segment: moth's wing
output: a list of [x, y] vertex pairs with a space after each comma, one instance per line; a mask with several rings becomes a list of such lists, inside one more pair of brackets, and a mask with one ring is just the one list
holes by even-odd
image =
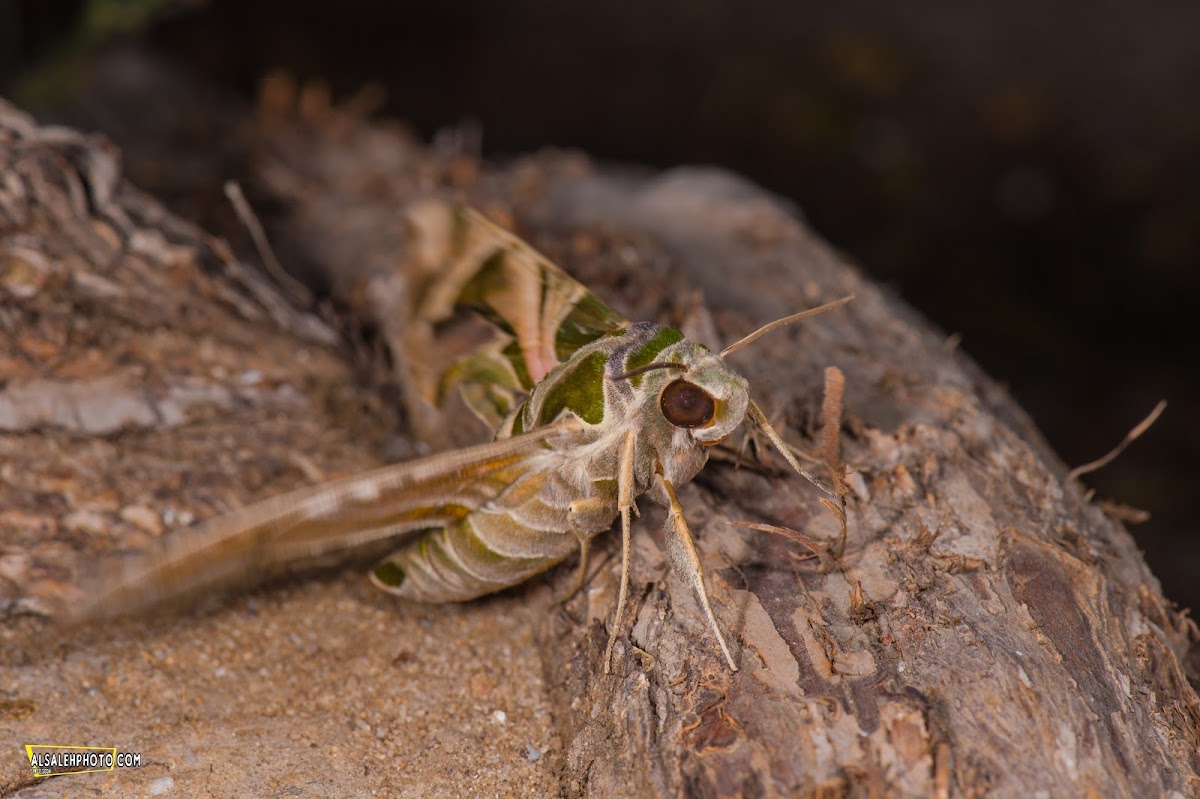
[[[493, 429], [518, 405], [520, 396], [528, 393], [549, 371], [587, 343], [624, 329], [630, 322], [526, 243], [465, 206], [441, 201], [422, 201], [405, 209], [409, 227], [405, 269], [412, 275], [414, 307], [410, 325], [400, 334], [405, 343], [401, 357], [422, 401], [433, 407], [441, 407], [449, 394], [459, 392], [471, 409]], [[474, 327], [464, 316], [476, 320]]]
[[459, 205], [451, 209], [456, 215], [457, 237], [472, 273], [459, 292], [456, 305], [477, 311], [503, 332], [511, 336], [516, 346], [508, 356], [513, 363], [526, 391], [542, 380], [549, 371], [581, 347], [605, 335], [624, 329], [630, 323], [595, 297], [590, 291], [523, 241], [493, 224], [473, 210]]
[[86, 589], [82, 604], [66, 614], [77, 622], [130, 614], [155, 606], [195, 597], [203, 592], [264, 578], [285, 566], [302, 563], [453, 522], [490, 501], [523, 476], [546, 467], [542, 461], [556, 437], [569, 436], [573, 428], [568, 421], [508, 439], [398, 464], [271, 498], [190, 528], [169, 534], [156, 549], [111, 567]]

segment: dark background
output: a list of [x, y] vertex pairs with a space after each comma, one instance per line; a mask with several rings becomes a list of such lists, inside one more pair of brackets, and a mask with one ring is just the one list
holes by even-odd
[[[1112, 465], [1084, 479], [1099, 496], [1151, 511], [1151, 521], [1131, 527], [1170, 598], [1200, 608], [1200, 360], [1192, 339], [1200, 290], [1200, 7], [1194, 0], [1138, 4], [1092, 0], [898, 4], [879, 0], [702, 0], [581, 4], [554, 0], [379, 2], [100, 0], [0, 0], [0, 90], [44, 117], [77, 121], [110, 132], [137, 163], [139, 142], [121, 135], [145, 115], [180, 107], [181, 97], [87, 103], [88, 82], [113, 49], [136, 50], [212, 89], [206, 96], [249, 104], [265, 71], [282, 67], [303, 81], [326, 80], [337, 98], [347, 98], [372, 81], [387, 89], [385, 112], [407, 120], [424, 138], [464, 122], [477, 123], [486, 155], [504, 158], [548, 145], [577, 147], [600, 159], [664, 166], [686, 163], [719, 163], [797, 202], [814, 228], [948, 331], [961, 334], [964, 348], [1013, 392], [1070, 466], [1100, 457], [1164, 397], [1170, 404], [1163, 418]], [[130, 171], [146, 188], [172, 199], [152, 170]], [[192, 149], [217, 151], [224, 145], [200, 125]]]

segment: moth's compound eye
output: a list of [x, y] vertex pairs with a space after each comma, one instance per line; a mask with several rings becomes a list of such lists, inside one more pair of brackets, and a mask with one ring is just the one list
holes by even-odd
[[685, 428], [703, 427], [711, 423], [715, 415], [716, 403], [712, 396], [698, 386], [683, 380], [676, 380], [668, 385], [662, 392], [660, 404], [663, 415], [673, 425]]

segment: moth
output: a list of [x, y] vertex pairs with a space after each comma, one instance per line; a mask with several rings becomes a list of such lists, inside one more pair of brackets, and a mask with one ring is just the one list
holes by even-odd
[[699, 558], [676, 492], [703, 468], [711, 451], [747, 419], [757, 425], [794, 470], [831, 494], [803, 468], [750, 395], [748, 382], [725, 362], [724, 356], [774, 328], [843, 305], [850, 297], [774, 322], [716, 354], [670, 326], [647, 322], [631, 323], [525, 243], [464, 206], [429, 200], [409, 207], [408, 267], [403, 282], [392, 287], [408, 298], [407, 311], [384, 331], [394, 352], [407, 416], [421, 438], [442, 445], [459, 422], [444, 418], [449, 399], [494, 430], [493, 441], [424, 457], [275, 497], [167, 536], [158, 548], [122, 565], [91, 592], [90, 616], [113, 616], [283, 564], [314, 558], [386, 540], [403, 539], [400, 546], [373, 569], [371, 582], [389, 593], [424, 602], [466, 601], [521, 583], [578, 553], [581, 583], [591, 540], [620, 520], [622, 567], [617, 607], [604, 658], [609, 664], [629, 592], [631, 512], [642, 495], [666, 506], [673, 565], [688, 577], [729, 668], [738, 669], [710, 605]]

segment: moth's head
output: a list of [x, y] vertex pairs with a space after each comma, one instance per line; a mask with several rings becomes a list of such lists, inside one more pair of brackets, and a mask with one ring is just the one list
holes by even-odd
[[[818, 307], [782, 318], [763, 326], [729, 345], [717, 355], [701, 345], [681, 340], [677, 346], [683, 349], [683, 362], [689, 366], [678, 380], [663, 387], [659, 404], [666, 419], [676, 425], [705, 420], [693, 429], [693, 436], [703, 444], [716, 444], [736, 428], [749, 412], [755, 422], [771, 439], [792, 464], [791, 456], [756, 404], [750, 400], [747, 381], [725, 364], [725, 357], [775, 329], [815, 316], [846, 304], [853, 299], [851, 295]], [[803, 470], [793, 463], [794, 467], [803, 474]]]
[[679, 346], [680, 363], [686, 366], [686, 370], [672, 370], [666, 374], [658, 394], [658, 407], [665, 420], [674, 426], [686, 430], [701, 444], [715, 445], [731, 433], [745, 419], [750, 396], [748, 382], [717, 356], [698, 344], [682, 341]]
[[[625, 371], [609, 375], [612, 380], [629, 380], [634, 390], [628, 393], [640, 397], [639, 416], [644, 419], [647, 403], [656, 399], [661, 421], [652, 427], [673, 429], [671, 447], [677, 447], [681, 432], [703, 446], [717, 445], [748, 417], [755, 423], [794, 470], [834, 497], [832, 493], [807, 473], [769, 422], [760, 407], [751, 400], [747, 381], [725, 363], [725, 357], [770, 332], [786, 325], [815, 316], [846, 304], [853, 299], [853, 295], [771, 322], [728, 346], [717, 355], [702, 345], [688, 341], [678, 330], [649, 323], [633, 324], [624, 334], [632, 338], [621, 365], [610, 361], [609, 369], [624, 367]], [[703, 450], [684, 448], [674, 450], [686, 467], [679, 469], [683, 479], [691, 479], [705, 459], [693, 457]]]
[[627, 364], [636, 367], [617, 377], [631, 381], [634, 387], [643, 391], [647, 402], [652, 402], [663, 420], [678, 430], [685, 431], [700, 444], [715, 445], [731, 433], [745, 418], [750, 397], [747, 381], [724, 362], [720, 357], [701, 345], [685, 339], [675, 329], [655, 326], [654, 332], [642, 349], [632, 355]]

